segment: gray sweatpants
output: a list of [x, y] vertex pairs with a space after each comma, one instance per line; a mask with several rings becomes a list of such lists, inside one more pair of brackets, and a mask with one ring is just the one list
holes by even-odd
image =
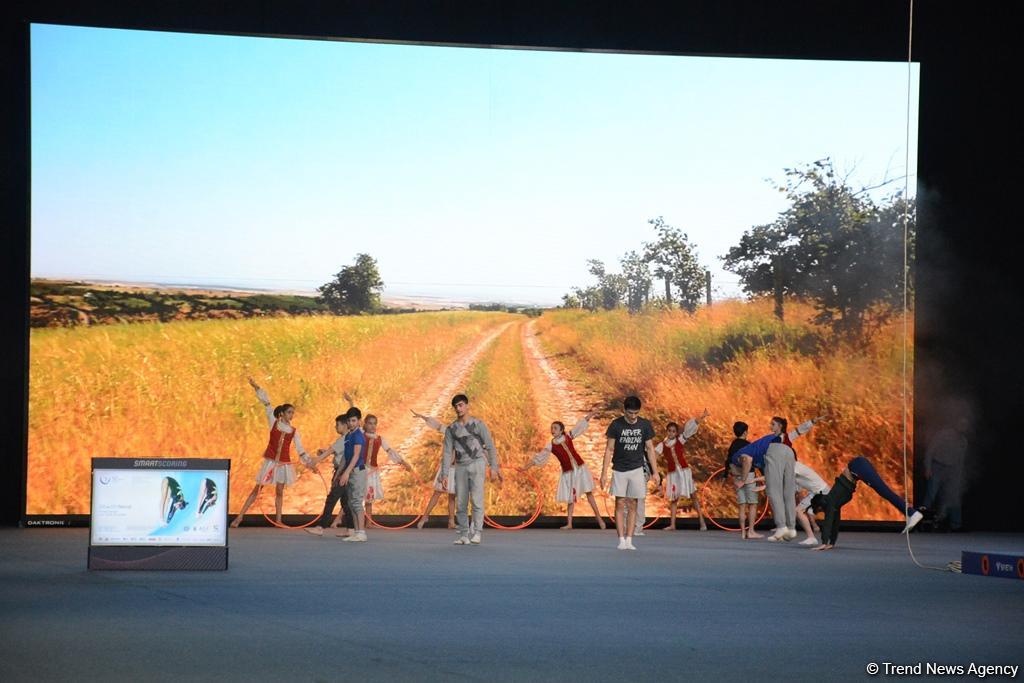
[[349, 475], [348, 487], [348, 496], [350, 512], [353, 518], [352, 523], [354, 529], [354, 519], [355, 515], [363, 512], [363, 507], [367, 489], [367, 470], [363, 469], [353, 468]]
[[[456, 516], [458, 535], [465, 537], [482, 531], [484, 519], [484, 483], [486, 471], [486, 459], [481, 457], [467, 463], [456, 463], [454, 467], [456, 487], [456, 501], [457, 511]], [[468, 506], [472, 498], [473, 512], [471, 529], [468, 516]]]
[[776, 528], [796, 529], [796, 507], [795, 454], [791, 448], [781, 443], [773, 443], [769, 447], [765, 456], [766, 469], [765, 473], [767, 494], [769, 498], [773, 512]]

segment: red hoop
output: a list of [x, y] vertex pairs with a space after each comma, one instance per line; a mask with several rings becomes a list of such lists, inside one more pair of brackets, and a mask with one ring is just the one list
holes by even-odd
[[[710, 474], [704, 483], [697, 492], [697, 494], [705, 519], [724, 531], [739, 532], [740, 528], [735, 528], [726, 526], [720, 523], [709, 513], [704, 496], [706, 487], [717, 477], [721, 475], [726, 468], [721, 467]], [[766, 503], [760, 514], [755, 521], [755, 524], [759, 523], [766, 517], [768, 510], [767, 500]]]
[[511, 468], [502, 468], [503, 475], [508, 472], [513, 471], [528, 478], [534, 486], [537, 500], [536, 507], [533, 515], [524, 522], [520, 524], [507, 526], [496, 522], [486, 514], [484, 516], [484, 522], [489, 526], [497, 530], [504, 531], [509, 531], [522, 530], [529, 526], [540, 516], [543, 504], [543, 493], [539, 482], [530, 471], [515, 470]]
[[[364, 508], [364, 512], [366, 520], [377, 528], [384, 530], [395, 531], [405, 529], [410, 527], [420, 520], [423, 515], [422, 511], [405, 524], [392, 526], [383, 524], [373, 518], [369, 511]], [[415, 478], [419, 488], [426, 488], [433, 490], [429, 485], [425, 484], [416, 472], [412, 469], [412, 475]], [[397, 466], [389, 466], [385, 468], [381, 468], [381, 475], [385, 469], [392, 469]]]
[[[314, 524], [321, 519], [323, 513], [314, 516], [312, 520], [302, 525], [288, 525], [283, 522], [279, 523], [268, 515], [263, 508], [263, 487], [272, 486], [276, 485], [272, 482], [261, 485], [257, 500], [260, 507], [260, 511], [268, 522], [272, 525], [278, 528], [297, 530], [306, 528]], [[330, 492], [330, 488], [323, 476], [317, 469], [316, 472], [324, 486], [325, 499]], [[268, 472], [268, 477], [272, 475], [277, 466], [276, 466]], [[306, 471], [302, 471], [296, 478], [297, 481]]]

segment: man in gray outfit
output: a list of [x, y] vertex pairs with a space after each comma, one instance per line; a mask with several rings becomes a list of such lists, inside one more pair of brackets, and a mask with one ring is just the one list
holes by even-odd
[[[488, 463], [497, 482], [502, 481], [495, 445], [488, 429], [484, 423], [469, 415], [469, 400], [463, 393], [454, 397], [451, 402], [458, 418], [445, 429], [442, 463], [442, 477], [448, 477], [454, 455], [454, 467], [457, 514], [457, 534], [456, 545], [480, 544], [484, 517], [484, 480]], [[469, 500], [472, 499], [473, 511], [472, 526], [469, 522], [468, 511]]]
[[[765, 472], [767, 492], [771, 503], [776, 526], [776, 533], [769, 537], [768, 541], [789, 540], [795, 535], [796, 525], [796, 508], [795, 455], [792, 448], [782, 443], [771, 443], [768, 447], [765, 456], [766, 468]], [[779, 530], [785, 530], [784, 534]]]

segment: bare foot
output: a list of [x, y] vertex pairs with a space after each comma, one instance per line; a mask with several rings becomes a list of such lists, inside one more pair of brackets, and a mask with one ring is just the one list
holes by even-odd
[[230, 525], [230, 528], [238, 528], [240, 525], [242, 521], [243, 517], [242, 515], [237, 515]]
[[276, 514], [275, 519], [277, 525], [283, 525], [282, 519], [282, 515], [277, 515]]
[[454, 529], [456, 528], [456, 524], [453, 520], [449, 520], [447, 528], [450, 529]]
[[417, 522], [416, 527], [418, 529], [423, 529], [428, 519], [424, 516], [420, 518], [421, 519]]
[[675, 526], [670, 524], [670, 525], [662, 529], [665, 531], [674, 531], [676, 530]]
[[603, 519], [598, 518], [599, 528], [602, 530], [606, 530], [607, 526]]
[[702, 524], [699, 528], [700, 531], [707, 531], [708, 529], [709, 528], [705, 525], [707, 524]]
[[764, 538], [764, 535], [756, 533], [757, 532], [751, 531], [749, 532], [748, 533], [747, 538], [754, 539]]
[[344, 528], [335, 533], [337, 537], [346, 537], [351, 536], [352, 532], [349, 528]]
[[570, 530], [574, 527], [568, 524], [566, 525], [558, 528], [561, 530]]

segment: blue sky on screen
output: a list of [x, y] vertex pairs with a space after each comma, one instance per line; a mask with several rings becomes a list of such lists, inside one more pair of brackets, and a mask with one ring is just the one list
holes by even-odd
[[[828, 156], [860, 186], [905, 174], [908, 75], [907, 64], [716, 58], [463, 48], [255, 38], [33, 25], [32, 35], [32, 275], [311, 291], [363, 251], [376, 257], [390, 295], [555, 304], [570, 286], [590, 283], [585, 260], [597, 257], [617, 272], [618, 258], [654, 235], [646, 221], [659, 215], [688, 233], [722, 296], [739, 294], [735, 275], [721, 271], [719, 259], [750, 226], [771, 222], [785, 201], [766, 179], [782, 180], [784, 169]], [[909, 174], [916, 173], [917, 65], [912, 70]]]

